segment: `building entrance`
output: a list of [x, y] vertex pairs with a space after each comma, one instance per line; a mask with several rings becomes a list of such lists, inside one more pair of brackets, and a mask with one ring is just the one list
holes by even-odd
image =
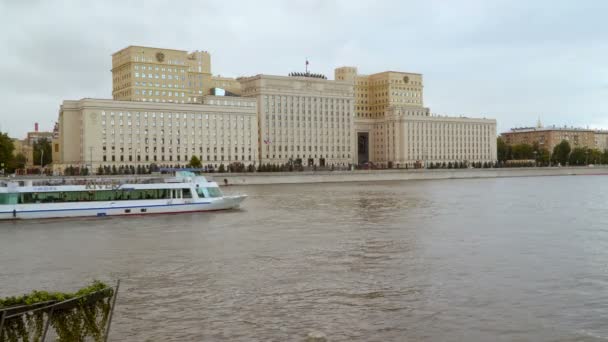
[[358, 164], [363, 164], [369, 162], [369, 133], [367, 132], [358, 132], [357, 135], [357, 150], [358, 158], [357, 160]]

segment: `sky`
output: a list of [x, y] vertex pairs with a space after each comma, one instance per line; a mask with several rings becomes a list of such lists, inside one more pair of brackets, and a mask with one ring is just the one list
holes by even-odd
[[333, 79], [334, 67], [356, 66], [362, 75], [391, 70], [424, 74], [424, 102], [431, 112], [442, 115], [496, 118], [499, 133], [513, 127], [534, 126], [539, 118], [544, 125], [608, 128], [608, 1], [571, 0], [491, 0], [361, 1], [357, 0], [157, 1], [121, 1], [0, 0], [0, 46], [4, 52], [0, 62], [0, 130], [14, 137], [23, 137], [39, 121], [41, 130], [52, 130], [61, 102], [88, 97], [111, 98], [111, 54], [129, 45], [138, 45], [188, 50], [210, 51], [212, 74], [233, 77], [267, 74], [285, 75], [293, 71], [303, 71], [307, 58], [311, 72], [322, 73]]

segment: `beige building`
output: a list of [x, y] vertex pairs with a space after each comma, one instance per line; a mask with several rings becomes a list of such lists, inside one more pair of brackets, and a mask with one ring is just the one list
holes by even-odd
[[531, 145], [536, 143], [542, 148], [546, 148], [552, 152], [555, 146], [563, 140], [568, 141], [572, 148], [579, 147], [586, 147], [595, 148], [602, 144], [606, 144], [606, 140], [601, 140], [601, 134], [596, 137], [595, 130], [552, 126], [550, 127], [538, 127], [516, 128], [501, 134], [504, 139], [506, 144], [513, 145], [525, 143]]
[[237, 79], [241, 82], [242, 96], [255, 98], [258, 106], [260, 161], [264, 163], [283, 164], [300, 159], [303, 165], [329, 166], [334, 165], [350, 165], [354, 158], [354, 99], [353, 86], [350, 82], [329, 80], [319, 75], [303, 73], [296, 76], [282, 76], [260, 75]]
[[88, 166], [95, 170], [101, 165], [149, 165], [153, 163], [162, 166], [186, 166], [193, 155], [199, 157], [203, 164], [217, 167], [221, 164], [227, 165], [234, 162], [241, 162], [247, 165], [258, 161], [258, 129], [256, 103], [254, 98], [204, 96], [201, 104], [158, 103], [93, 99], [83, 99], [75, 101], [64, 101], [59, 110], [59, 159], [56, 169], [60, 170], [70, 165], [83, 167]]
[[596, 130], [595, 132], [594, 130], [595, 142], [595, 147], [601, 151], [603, 151], [608, 149], [608, 131], [604, 130]]
[[33, 145], [29, 145], [27, 142], [27, 139], [22, 140], [20, 139], [13, 139], [13, 143], [14, 147], [13, 154], [15, 156], [21, 153], [25, 158], [25, 168], [29, 168], [33, 167]]
[[293, 161], [301, 161], [303, 165], [339, 166], [370, 161], [386, 166], [405, 167], [435, 162], [483, 162], [496, 160], [496, 120], [432, 116], [429, 109], [424, 107], [422, 74], [391, 71], [361, 76], [354, 67], [343, 67], [335, 69], [335, 80], [328, 80], [325, 76], [307, 73], [293, 73], [288, 76], [259, 75], [236, 79], [212, 75], [210, 53], [203, 51], [188, 51], [136, 46], [130, 46], [112, 54], [113, 100], [84, 99], [77, 101], [64, 101], [59, 113], [58, 134], [53, 141], [53, 153], [58, 155], [59, 166], [85, 166], [141, 164], [186, 165], [192, 156], [200, 157], [204, 164], [228, 164], [232, 162], [284, 164]]
[[425, 166], [429, 163], [468, 162], [494, 162], [496, 158], [496, 121], [487, 119], [474, 119], [462, 117], [431, 116], [429, 109], [424, 107], [423, 86], [422, 74], [390, 71], [367, 75], [358, 75], [356, 67], [342, 67], [335, 70], [335, 79], [352, 83], [355, 90], [355, 130], [357, 142], [356, 162], [360, 164], [370, 161], [384, 166], [401, 167]]
[[112, 54], [112, 78], [113, 88], [112, 95], [114, 100], [185, 104], [190, 103], [202, 103], [203, 97], [210, 94], [211, 89], [216, 87], [223, 88], [235, 94], [240, 94], [240, 84], [235, 79], [211, 75], [211, 55], [205, 51], [196, 51], [189, 53], [188, 51], [138, 46], [130, 46]]
[[[48, 141], [52, 146], [52, 141], [54, 133], [47, 131], [40, 131], [37, 123], [35, 123], [34, 130], [27, 133], [26, 138], [22, 139], [13, 139], [14, 148], [13, 155], [24, 154], [26, 162], [25, 167], [28, 168], [32, 168], [34, 165], [34, 145], [39, 141], [44, 139]], [[40, 163], [40, 160], [35, 161]]]

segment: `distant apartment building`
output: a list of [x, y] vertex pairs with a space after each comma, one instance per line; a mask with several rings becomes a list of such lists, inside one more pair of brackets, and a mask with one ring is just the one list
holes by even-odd
[[291, 76], [257, 75], [238, 79], [241, 84], [242, 96], [256, 99], [258, 111], [260, 162], [278, 164], [301, 160], [302, 164], [313, 166], [348, 165], [354, 163], [354, 98], [353, 85], [349, 82], [337, 80], [327, 80], [324, 76], [307, 73], [292, 73]]
[[429, 163], [468, 162], [494, 162], [496, 158], [496, 121], [492, 119], [438, 116], [432, 116], [429, 109], [424, 107], [423, 80], [422, 74], [392, 71], [387, 71], [370, 75], [358, 75], [356, 67], [342, 67], [335, 70], [335, 80], [346, 81], [354, 85], [355, 95], [355, 109], [354, 126], [357, 144], [356, 163], [364, 163], [369, 161], [386, 166], [401, 167], [412, 167]]
[[603, 151], [608, 149], [608, 131], [604, 130], [596, 130], [594, 131], [595, 141], [595, 147], [601, 151]]
[[192, 103], [202, 103], [203, 96], [209, 95], [212, 88], [223, 88], [235, 94], [240, 94], [240, 84], [233, 78], [213, 76], [211, 72], [211, 55], [205, 51], [195, 51], [190, 53], [186, 51], [151, 47], [135, 46], [130, 46], [112, 54], [112, 95], [114, 100], [185, 104]]
[[204, 96], [201, 104], [187, 104], [108, 100], [104, 99], [84, 99], [73, 101], [64, 101], [59, 110], [59, 159], [56, 165], [57, 171], [69, 166], [90, 167], [94, 170], [101, 165], [159, 165], [186, 166], [194, 155], [205, 165], [217, 167], [221, 164], [227, 165], [234, 162], [253, 164], [258, 160], [258, 130], [256, 101], [252, 98]]
[[536, 144], [547, 149], [552, 152], [555, 146], [563, 140], [568, 141], [572, 148], [577, 147], [601, 148], [601, 150], [606, 149], [608, 132], [597, 131], [589, 129], [566, 127], [554, 127], [556, 126], [544, 127], [539, 125], [536, 127], [514, 128], [507, 132], [502, 133], [501, 135], [507, 144], [512, 145], [525, 143], [531, 145]]
[[25, 139], [13, 139], [13, 144], [15, 148], [13, 152], [14, 155], [21, 154], [25, 157], [25, 167], [30, 168], [34, 166], [34, 152], [35, 144], [41, 140], [46, 140], [52, 145], [53, 132], [39, 130], [39, 124], [35, 122], [34, 126], [34, 130], [27, 132]]

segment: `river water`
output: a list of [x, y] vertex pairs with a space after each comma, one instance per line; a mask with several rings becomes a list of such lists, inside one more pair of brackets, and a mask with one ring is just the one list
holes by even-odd
[[569, 176], [553, 177], [227, 187], [224, 192], [249, 194], [242, 210], [203, 214], [0, 223], [0, 296], [21, 294], [32, 289], [75, 290], [95, 278], [110, 282], [122, 280], [111, 336], [112, 341], [303, 341], [309, 332], [320, 331], [333, 341], [608, 341], [608, 176]]

